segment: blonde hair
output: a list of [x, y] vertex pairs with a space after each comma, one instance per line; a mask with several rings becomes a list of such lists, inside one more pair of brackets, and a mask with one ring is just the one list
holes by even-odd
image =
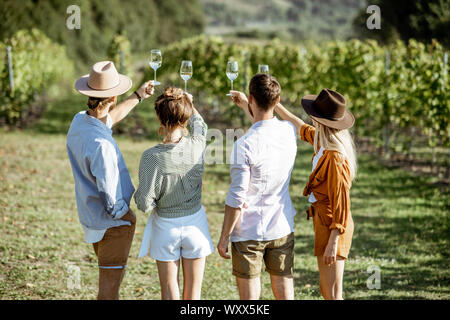
[[315, 122], [315, 127], [316, 127], [314, 139], [314, 150], [317, 154], [319, 147], [319, 143], [326, 150], [331, 150], [339, 152], [341, 156], [343, 161], [347, 159], [350, 171], [350, 176], [352, 181], [356, 176], [357, 168], [357, 164], [356, 149], [351, 135], [348, 129], [343, 130], [331, 128], [322, 124]]

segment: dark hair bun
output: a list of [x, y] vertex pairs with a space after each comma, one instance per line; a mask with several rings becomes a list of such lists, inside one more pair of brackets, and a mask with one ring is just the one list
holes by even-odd
[[185, 125], [187, 121], [193, 113], [193, 103], [181, 88], [168, 87], [164, 91], [155, 101], [155, 110], [158, 117], [160, 121], [163, 126], [172, 127], [181, 126]]

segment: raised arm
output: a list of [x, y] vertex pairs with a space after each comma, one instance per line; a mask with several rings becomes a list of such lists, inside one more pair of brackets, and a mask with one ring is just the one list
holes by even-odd
[[[195, 107], [193, 105], [193, 113], [189, 120], [188, 119], [188, 124], [190, 128], [191, 135], [194, 137], [199, 137], [206, 138], [207, 131], [208, 127], [206, 123], [203, 118]], [[193, 98], [191, 94], [187, 93], [186, 93], [191, 101], [193, 104]]]
[[251, 122], [254, 123], [254, 118], [252, 114], [250, 112], [248, 104], [248, 100], [245, 94], [241, 92], [237, 91], [230, 91], [232, 100], [237, 106], [243, 110]]
[[285, 120], [289, 121], [295, 125], [297, 132], [298, 135], [300, 135], [301, 129], [305, 122], [301, 119], [293, 114], [288, 110], [280, 103], [279, 102], [275, 108], [275, 112], [284, 120]]
[[[125, 100], [119, 104], [109, 112], [109, 114], [114, 125], [119, 122], [128, 115], [129, 112], [139, 103], [139, 99], [135, 93], [133, 93]], [[139, 95], [143, 100], [153, 95], [154, 90], [153, 81], [147, 81], [137, 90], [136, 90]]]

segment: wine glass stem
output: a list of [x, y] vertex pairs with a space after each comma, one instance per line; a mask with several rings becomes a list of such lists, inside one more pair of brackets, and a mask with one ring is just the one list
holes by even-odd
[[154, 69], [154, 81], [156, 84], [156, 69]]
[[231, 90], [233, 90], [233, 80], [231, 80]]
[[185, 92], [187, 92], [187, 81], [185, 79]]

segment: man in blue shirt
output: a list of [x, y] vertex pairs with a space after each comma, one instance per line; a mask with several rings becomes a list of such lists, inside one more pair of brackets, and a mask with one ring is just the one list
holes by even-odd
[[135, 190], [121, 152], [112, 135], [111, 127], [120, 121], [143, 99], [150, 97], [153, 93], [153, 85], [151, 81], [145, 83], [122, 103], [116, 105], [117, 97], [130, 89], [132, 84], [131, 79], [118, 73], [112, 61], [103, 61], [94, 64], [89, 75], [79, 78], [75, 84], [76, 90], [82, 94], [88, 96], [88, 111], [82, 111], [76, 114], [71, 124], [67, 137], [67, 148], [75, 183], [75, 189], [79, 219], [84, 231], [85, 242], [93, 244], [94, 250], [98, 258], [99, 274], [99, 284], [98, 299], [118, 299], [120, 285], [124, 275], [128, 256], [134, 234], [136, 217], [129, 207], [131, 198]]

